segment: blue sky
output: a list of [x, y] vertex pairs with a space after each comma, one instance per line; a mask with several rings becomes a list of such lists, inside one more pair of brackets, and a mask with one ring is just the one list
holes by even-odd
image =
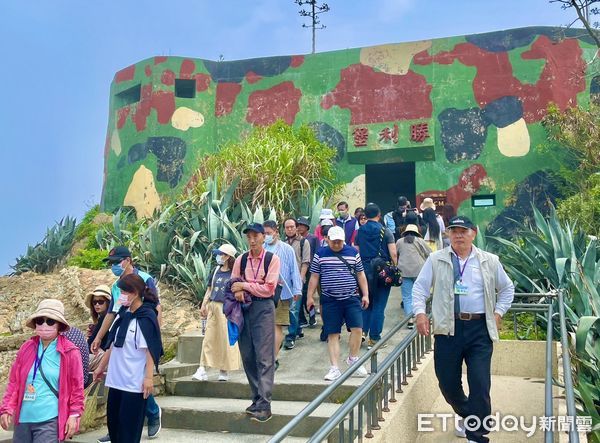
[[[310, 31], [302, 28], [297, 5], [291, 0], [174, 0], [169, 2], [153, 0], [0, 0], [0, 85], [3, 90], [0, 102], [0, 208], [0, 274], [6, 273], [16, 257], [25, 252], [27, 245], [42, 241], [47, 227], [66, 215], [81, 217], [87, 209], [100, 201], [103, 165], [103, 152], [108, 116], [109, 87], [115, 72], [139, 60], [156, 55], [173, 55], [215, 59], [222, 55], [227, 60], [274, 55], [307, 53], [311, 50]], [[545, 0], [328, 0], [331, 10], [321, 18], [327, 28], [317, 32], [317, 51], [323, 51], [491, 31], [533, 25], [566, 26], [575, 15]]]

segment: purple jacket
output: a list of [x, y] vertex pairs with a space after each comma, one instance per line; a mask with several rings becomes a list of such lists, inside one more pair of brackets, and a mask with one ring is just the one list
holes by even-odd
[[[239, 282], [243, 282], [244, 280], [240, 278], [232, 278], [225, 284], [224, 293], [225, 299], [223, 305], [223, 312], [228, 320], [238, 326], [240, 332], [242, 331], [244, 323], [242, 308], [242, 303], [237, 301], [231, 289], [233, 283]], [[246, 291], [244, 291], [244, 305], [250, 305], [252, 302], [250, 294]]]

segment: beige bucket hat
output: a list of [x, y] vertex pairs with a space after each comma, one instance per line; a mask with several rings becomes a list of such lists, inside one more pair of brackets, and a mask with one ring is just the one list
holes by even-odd
[[108, 285], [99, 285], [92, 291], [86, 294], [85, 303], [86, 306], [91, 309], [92, 307], [92, 303], [93, 297], [102, 297], [106, 298], [109, 303], [112, 300], [111, 289]]
[[418, 237], [422, 237], [422, 236], [417, 225], [413, 224], [408, 224], [404, 230], [402, 234], [402, 236], [405, 236], [406, 233], [411, 232], [415, 233]]
[[37, 309], [28, 319], [25, 326], [35, 329], [34, 320], [39, 317], [44, 317], [53, 319], [63, 324], [68, 328], [70, 326], [64, 315], [64, 307], [63, 303], [59, 300], [55, 299], [46, 299], [41, 301], [38, 305]]

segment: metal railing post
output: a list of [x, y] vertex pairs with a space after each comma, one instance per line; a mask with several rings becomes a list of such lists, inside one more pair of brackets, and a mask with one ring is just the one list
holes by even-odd
[[575, 406], [573, 383], [571, 369], [570, 350], [567, 338], [567, 334], [565, 314], [564, 303], [564, 289], [559, 289], [558, 294], [559, 314], [561, 337], [562, 352], [564, 379], [564, 384], [566, 397], [567, 415], [573, 419], [573, 425], [569, 430], [569, 443], [579, 443], [579, 437], [577, 429], [577, 414]]
[[[548, 307], [547, 335], [546, 340], [546, 363], [545, 386], [545, 417], [552, 417], [554, 414], [553, 408], [552, 381], [552, 370], [553, 366], [552, 361], [553, 355], [552, 351], [553, 337], [553, 306], [551, 302]], [[545, 432], [545, 443], [553, 443], [554, 437], [551, 425]]]

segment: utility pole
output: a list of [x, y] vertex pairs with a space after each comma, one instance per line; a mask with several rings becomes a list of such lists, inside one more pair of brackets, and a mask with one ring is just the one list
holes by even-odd
[[316, 44], [316, 30], [326, 28], [326, 26], [321, 24], [318, 15], [328, 12], [330, 8], [326, 3], [318, 4], [316, 0], [294, 0], [295, 3], [302, 7], [304, 5], [310, 5], [310, 10], [301, 9], [299, 12], [300, 15], [304, 17], [310, 17], [311, 21], [311, 25], [304, 24], [301, 26], [305, 28], [312, 27], [312, 53], [315, 54]]

